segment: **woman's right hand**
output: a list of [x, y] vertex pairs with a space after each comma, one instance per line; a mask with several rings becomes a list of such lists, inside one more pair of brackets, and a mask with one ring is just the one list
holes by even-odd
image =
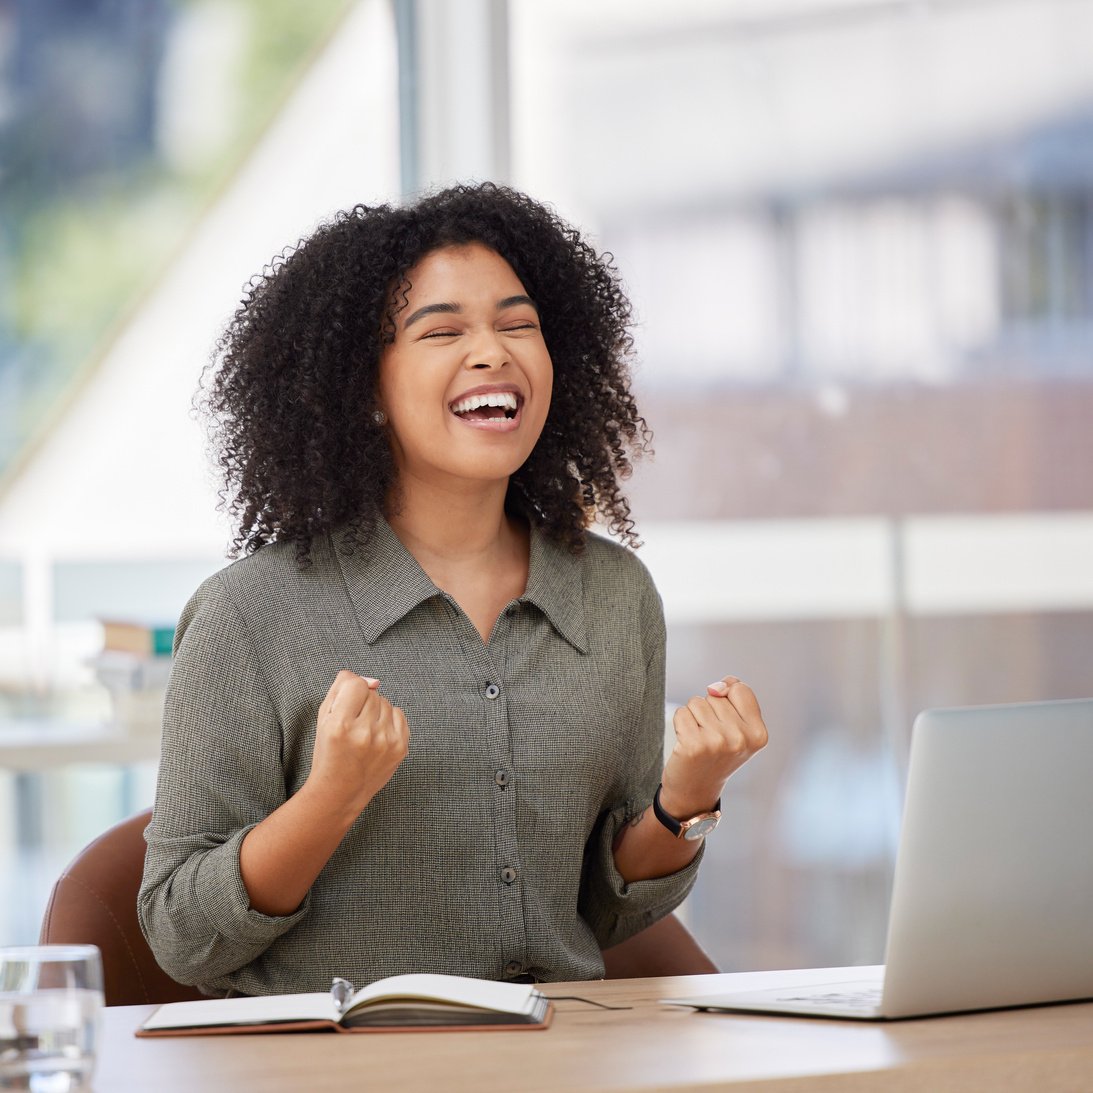
[[343, 669], [336, 676], [319, 709], [311, 770], [307, 779], [308, 788], [320, 794], [329, 805], [344, 807], [354, 819], [390, 779], [408, 753], [409, 729], [404, 712], [378, 693], [379, 681]]
[[302, 788], [247, 833], [240, 848], [240, 872], [253, 909], [266, 915], [283, 916], [295, 911], [361, 811], [392, 776], [408, 753], [409, 732], [405, 715], [378, 693], [379, 682], [344, 670], [337, 675], [319, 709], [311, 769]]

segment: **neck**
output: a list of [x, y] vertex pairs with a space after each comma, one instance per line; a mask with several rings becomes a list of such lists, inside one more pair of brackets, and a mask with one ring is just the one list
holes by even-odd
[[471, 563], [489, 558], [512, 548], [514, 531], [504, 509], [507, 482], [485, 484], [482, 488], [460, 492], [434, 489], [430, 483], [402, 481], [396, 509], [387, 514], [389, 524], [412, 555], [429, 571], [428, 562], [442, 560], [449, 564]]
[[397, 536], [434, 584], [453, 598], [487, 644], [497, 619], [506, 604], [524, 594], [529, 576], [530, 556], [529, 530], [523, 523], [507, 517], [503, 506], [508, 482], [466, 483], [455, 491], [434, 489], [432, 483], [412, 482], [404, 474], [396, 504], [389, 506], [388, 522]]

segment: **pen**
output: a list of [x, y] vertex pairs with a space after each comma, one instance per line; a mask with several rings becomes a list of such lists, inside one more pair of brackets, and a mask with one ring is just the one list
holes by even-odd
[[340, 977], [333, 977], [330, 990], [330, 994], [339, 1014], [343, 1011], [344, 1007], [354, 993], [354, 988], [352, 982]]

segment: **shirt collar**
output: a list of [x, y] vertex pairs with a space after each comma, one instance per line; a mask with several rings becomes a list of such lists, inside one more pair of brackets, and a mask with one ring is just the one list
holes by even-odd
[[528, 586], [520, 601], [533, 604], [541, 610], [558, 633], [581, 653], [588, 653], [588, 647], [583, 592], [582, 561], [563, 546], [549, 539], [538, 528], [532, 527]]
[[[333, 548], [351, 601], [358, 617], [365, 640], [372, 645], [387, 630], [421, 603], [444, 593], [434, 585], [382, 516], [377, 520], [373, 534], [364, 545], [354, 545], [352, 554], [345, 554], [344, 531], [333, 536]], [[528, 586], [520, 601], [536, 606], [561, 636], [583, 654], [588, 651], [583, 599], [582, 565], [580, 559], [533, 527], [531, 531], [531, 543]]]
[[373, 533], [364, 544], [353, 543], [352, 553], [346, 553], [345, 530], [333, 535], [334, 550], [350, 599], [358, 617], [365, 640], [371, 645], [388, 629], [421, 603], [442, 594], [403, 545], [383, 517], [377, 519]]

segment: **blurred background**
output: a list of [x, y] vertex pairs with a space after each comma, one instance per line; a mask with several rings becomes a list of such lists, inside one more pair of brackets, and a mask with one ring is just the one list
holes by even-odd
[[761, 698], [773, 741], [734, 781], [685, 918], [724, 970], [880, 962], [911, 722], [921, 707], [1090, 695], [1093, 639], [1093, 0], [396, 0], [0, 0], [0, 941], [34, 941], [50, 884], [76, 850], [115, 820], [152, 802], [159, 697], [174, 618], [199, 580], [225, 563], [228, 538], [191, 400], [214, 341], [251, 275], [340, 207], [392, 199], [457, 179], [498, 178], [551, 203], [614, 257], [638, 311], [636, 386], [656, 444], [631, 481], [631, 499], [669, 622], [668, 698], [677, 704], [729, 671], [751, 682]]

